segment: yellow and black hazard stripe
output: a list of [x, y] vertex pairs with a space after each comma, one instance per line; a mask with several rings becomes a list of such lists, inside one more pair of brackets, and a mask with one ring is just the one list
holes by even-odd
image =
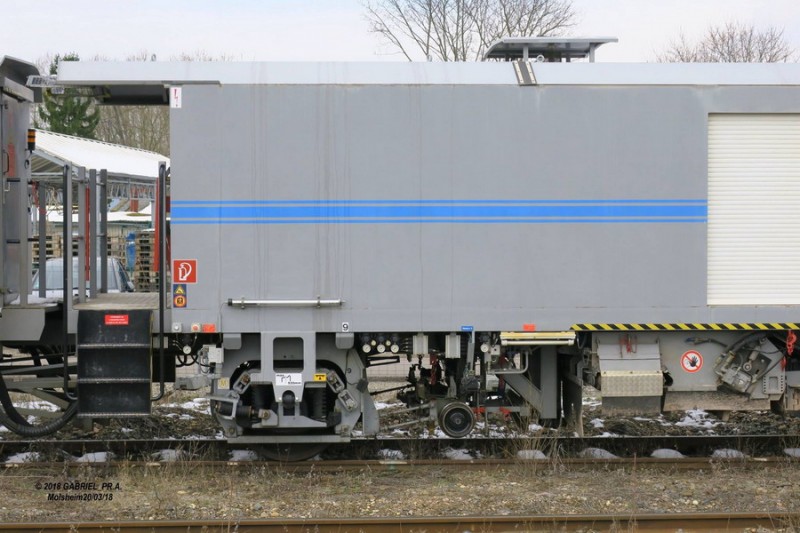
[[795, 330], [800, 329], [800, 323], [581, 323], [570, 326], [573, 331], [584, 332], [625, 331], [758, 331]]

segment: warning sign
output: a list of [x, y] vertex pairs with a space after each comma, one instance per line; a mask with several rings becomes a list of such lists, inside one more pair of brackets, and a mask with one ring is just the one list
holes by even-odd
[[681, 366], [683, 370], [689, 373], [696, 373], [702, 368], [703, 364], [703, 359], [702, 355], [698, 351], [691, 350], [684, 353], [681, 357]]
[[171, 87], [169, 92], [170, 108], [182, 108], [182, 87]]
[[122, 325], [129, 325], [129, 314], [106, 314], [104, 317], [104, 324], [107, 325], [119, 326]]
[[172, 273], [174, 282], [180, 284], [193, 284], [197, 283], [197, 259], [177, 259], [173, 261], [173, 268]]
[[173, 284], [173, 308], [185, 308], [188, 302], [187, 297], [187, 288], [186, 284]]

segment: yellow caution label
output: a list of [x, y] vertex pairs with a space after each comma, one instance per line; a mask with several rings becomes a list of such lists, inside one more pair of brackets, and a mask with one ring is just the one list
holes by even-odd
[[229, 387], [229, 378], [220, 378], [217, 383], [219, 389], [228, 389]]
[[315, 381], [319, 382], [323, 382], [327, 380], [327, 377], [325, 373], [315, 373], [313, 379]]
[[800, 329], [799, 323], [639, 323], [635, 324], [629, 323], [602, 323], [596, 324], [583, 323], [571, 325], [571, 330], [576, 331], [598, 332], [607, 331], [746, 331], [793, 330]]

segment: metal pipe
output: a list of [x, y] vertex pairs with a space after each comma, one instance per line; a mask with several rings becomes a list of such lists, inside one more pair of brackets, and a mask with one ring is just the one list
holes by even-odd
[[570, 346], [575, 344], [574, 339], [566, 339], [562, 340], [501, 340], [501, 345], [506, 346], [534, 346], [557, 345], [566, 345]]
[[317, 308], [326, 307], [335, 307], [344, 305], [344, 300], [340, 299], [292, 299], [282, 300], [274, 299], [261, 300], [241, 298], [237, 300], [228, 298], [227, 305], [233, 307], [239, 307], [243, 309], [247, 307], [313, 307]]

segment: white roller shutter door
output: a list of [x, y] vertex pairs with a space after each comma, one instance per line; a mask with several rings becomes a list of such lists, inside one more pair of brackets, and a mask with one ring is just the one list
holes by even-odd
[[800, 304], [800, 114], [711, 114], [709, 118], [708, 150], [708, 305], [773, 305]]

